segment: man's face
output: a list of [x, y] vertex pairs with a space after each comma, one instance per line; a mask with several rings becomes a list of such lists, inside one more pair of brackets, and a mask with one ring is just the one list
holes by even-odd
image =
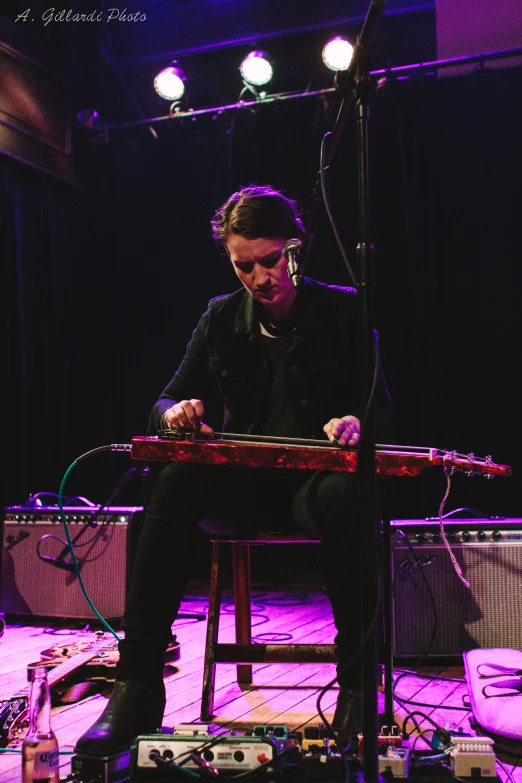
[[286, 239], [272, 239], [264, 238], [250, 239], [234, 234], [229, 234], [226, 240], [225, 245], [236, 274], [243, 285], [255, 300], [269, 309], [274, 308], [279, 309], [286, 304], [290, 307], [295, 297], [296, 291], [288, 272], [288, 262], [282, 252]]

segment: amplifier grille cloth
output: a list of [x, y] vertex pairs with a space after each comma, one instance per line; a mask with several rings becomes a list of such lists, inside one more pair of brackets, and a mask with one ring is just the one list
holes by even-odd
[[[452, 544], [452, 550], [472, 588], [466, 588], [457, 577], [447, 551], [442, 545], [413, 546], [416, 558], [436, 559], [422, 568], [434, 596], [438, 619], [438, 630], [429, 655], [453, 655], [479, 647], [504, 647], [522, 649], [522, 543], [499, 543], [495, 544]], [[392, 557], [393, 581], [394, 655], [422, 655], [428, 646], [434, 623], [432, 604], [424, 580], [418, 570], [413, 573], [412, 580], [400, 581], [401, 564], [413, 558], [408, 549], [395, 545]]]

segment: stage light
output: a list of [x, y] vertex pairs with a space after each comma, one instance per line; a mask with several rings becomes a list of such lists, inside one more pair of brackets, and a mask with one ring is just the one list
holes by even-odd
[[353, 53], [353, 46], [344, 38], [339, 36], [330, 40], [324, 47], [322, 53], [322, 59], [326, 66], [332, 71], [347, 70], [351, 61]]
[[181, 99], [185, 91], [185, 83], [186, 78], [183, 72], [174, 60], [170, 65], [158, 73], [154, 80], [154, 87], [156, 91], [164, 100], [177, 101]]
[[239, 69], [244, 82], [253, 86], [261, 86], [266, 84], [272, 79], [273, 73], [273, 69], [266, 53], [259, 51], [251, 51], [243, 61]]

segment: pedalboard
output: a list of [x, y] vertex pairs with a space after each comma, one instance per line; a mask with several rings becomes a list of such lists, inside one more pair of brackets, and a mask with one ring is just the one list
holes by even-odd
[[[72, 780], [76, 783], [126, 783], [148, 783], [179, 779], [188, 775], [201, 779], [221, 776], [227, 779], [247, 776], [253, 780], [271, 781], [288, 779], [294, 781], [330, 780], [340, 783], [346, 776], [346, 759], [329, 737], [325, 726], [306, 727], [303, 736], [283, 725], [255, 726], [253, 731], [242, 733], [212, 733], [208, 724], [180, 724], [170, 732], [138, 735], [129, 751], [110, 757], [95, 757], [76, 753], [71, 760]], [[462, 732], [455, 732], [446, 750], [450, 763], [445, 772], [455, 779], [497, 779], [493, 739], [486, 737], [467, 736]], [[403, 745], [403, 739], [397, 726], [381, 727], [378, 737], [378, 773], [386, 779], [406, 779], [419, 773], [415, 766], [411, 767], [411, 750]], [[363, 737], [359, 734], [359, 752], [349, 761], [359, 763], [363, 753]]]

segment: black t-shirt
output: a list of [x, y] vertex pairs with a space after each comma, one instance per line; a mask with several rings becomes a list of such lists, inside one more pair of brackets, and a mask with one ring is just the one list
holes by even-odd
[[280, 437], [299, 437], [300, 435], [286, 386], [284, 370], [284, 360], [295, 338], [295, 328], [281, 336], [270, 336], [263, 333], [266, 329], [262, 329], [262, 338], [265, 349], [271, 365], [272, 373], [272, 381], [268, 398], [266, 402], [264, 422], [262, 428], [262, 434]]

